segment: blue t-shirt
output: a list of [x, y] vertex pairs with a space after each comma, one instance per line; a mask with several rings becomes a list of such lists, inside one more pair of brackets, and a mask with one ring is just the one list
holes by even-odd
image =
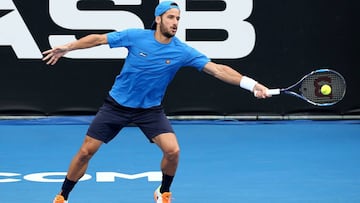
[[177, 37], [173, 37], [169, 44], [163, 44], [158, 42], [154, 36], [154, 30], [134, 29], [130, 29], [119, 32], [112, 32], [107, 34], [108, 43], [111, 48], [120, 47], [126, 47], [128, 50], [128, 55], [123, 66], [121, 73], [117, 76], [109, 94], [120, 104], [127, 107], [138, 108], [147, 108], [160, 105], [164, 96], [167, 86], [180, 68], [185, 66], [194, 67], [201, 71], [205, 65], [210, 59], [193, 48], [180, 41]]

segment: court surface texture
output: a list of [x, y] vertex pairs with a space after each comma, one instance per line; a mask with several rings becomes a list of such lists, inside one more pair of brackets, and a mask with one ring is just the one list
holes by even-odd
[[[360, 120], [331, 121], [290, 120], [290, 121], [172, 121], [181, 147], [180, 165], [172, 186], [173, 203], [224, 203], [228, 202], [243, 203], [360, 203]], [[91, 117], [53, 117], [47, 118], [21, 120], [17, 119], [0, 120], [0, 203], [51, 203], [54, 196], [58, 192], [70, 161], [82, 142]], [[138, 128], [129, 126], [125, 128], [111, 143], [103, 145], [91, 161], [87, 173], [70, 195], [69, 203], [153, 203], [153, 191], [160, 185], [161, 175], [159, 169], [161, 152], [154, 144], [150, 144]]]

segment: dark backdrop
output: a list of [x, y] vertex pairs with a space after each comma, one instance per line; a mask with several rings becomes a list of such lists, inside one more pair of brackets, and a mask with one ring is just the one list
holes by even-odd
[[[163, 103], [169, 115], [199, 114], [230, 115], [255, 114], [273, 114], [280, 115], [296, 113], [315, 114], [358, 114], [360, 106], [360, 97], [357, 90], [360, 86], [360, 78], [359, 61], [357, 57], [359, 45], [359, 3], [355, 0], [300, 0], [293, 1], [283, 0], [265, 1], [255, 0], [252, 15], [246, 20], [254, 26], [256, 33], [256, 41], [254, 50], [248, 56], [238, 59], [214, 59], [215, 62], [227, 64], [234, 67], [242, 73], [250, 76], [270, 87], [281, 87], [290, 85], [312, 70], [325, 67], [333, 69], [343, 74], [347, 82], [347, 92], [344, 100], [332, 107], [315, 107], [301, 100], [287, 96], [276, 97], [266, 100], [259, 100], [255, 98], [248, 92], [239, 88], [225, 84], [207, 75], [190, 68], [181, 69], [169, 87]], [[115, 77], [121, 71], [122, 59], [91, 60], [62, 59], [54, 68], [49, 68], [39, 59], [18, 59], [10, 46], [0, 45], [0, 86], [1, 90], [0, 99], [0, 114], [58, 115], [63, 114], [94, 114], [101, 104]], [[53, 23], [49, 16], [49, 2], [45, 0], [30, 1], [24, 0], [13, 1], [41, 51], [51, 48], [47, 37], [52, 34], [75, 34], [79, 37], [95, 32], [91, 30], [83, 31], [66, 30]], [[156, 1], [145, 1], [142, 6], [134, 7], [129, 6], [129, 10], [141, 15], [146, 27], [150, 27]], [[90, 7], [103, 6], [104, 1], [81, 1], [77, 7]], [[188, 7], [182, 9], [199, 9], [202, 4], [195, 1], [187, 1]], [[10, 12], [0, 7], [0, 20]], [[1, 27], [0, 38], [3, 29], [8, 27]], [[187, 38], [196, 37], [195, 33]]]

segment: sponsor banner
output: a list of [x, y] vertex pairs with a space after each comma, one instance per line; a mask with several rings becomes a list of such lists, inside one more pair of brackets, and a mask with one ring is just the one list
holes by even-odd
[[[250, 76], [271, 87], [284, 87], [291, 84], [305, 74], [317, 68], [332, 68], [344, 75], [347, 82], [348, 91], [343, 101], [334, 107], [318, 108], [289, 97], [279, 97], [264, 101], [254, 99], [251, 94], [237, 87], [219, 83], [217, 80], [187, 68], [180, 70], [175, 79], [170, 85], [164, 101], [164, 105], [169, 115], [186, 114], [214, 114], [219, 115], [250, 114], [263, 114], [316, 113], [349, 114], [359, 112], [360, 98], [355, 92], [360, 83], [356, 78], [360, 73], [354, 47], [358, 39], [359, 29], [356, 22], [357, 16], [352, 2], [331, 0], [323, 4], [316, 2], [292, 2], [285, 4], [281, 1], [266, 2], [249, 0], [177, 1], [181, 8], [181, 19], [177, 36], [190, 45], [204, 53], [216, 62], [229, 65], [244, 74]], [[2, 61], [0, 68], [0, 84], [2, 91], [0, 98], [0, 114], [43, 114], [47, 115], [70, 114], [94, 114], [101, 104], [115, 77], [120, 71], [127, 53], [126, 49], [109, 49], [107, 45], [89, 49], [70, 52], [54, 67], [46, 66], [42, 60], [42, 52], [55, 46], [69, 42], [91, 33], [102, 33], [130, 28], [150, 28], [154, 17], [153, 11], [159, 1], [124, 0], [101, 1], [79, 0], [66, 1], [60, 0], [38, 0], [36, 4], [23, 0], [1, 0], [0, 5], [0, 57]]]

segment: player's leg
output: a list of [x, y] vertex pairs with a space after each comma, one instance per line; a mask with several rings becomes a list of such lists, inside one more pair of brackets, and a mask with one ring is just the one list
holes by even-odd
[[[85, 138], [83, 143], [78, 152], [74, 157], [71, 162], [68, 171], [67, 176], [63, 183], [62, 189], [60, 195], [56, 196], [54, 203], [66, 203], [68, 198], [69, 194], [77, 182], [85, 173], [88, 166], [89, 161], [92, 157], [97, 151], [103, 143], [108, 143], [119, 133], [122, 128], [128, 124], [127, 112], [122, 110], [122, 109], [115, 106], [119, 104], [116, 104], [111, 97], [107, 97], [103, 105], [99, 110], [89, 127]], [[59, 202], [56, 198], [60, 198]]]
[[157, 144], [162, 151], [163, 155], [161, 162], [161, 168], [163, 176], [161, 186], [155, 191], [154, 196], [156, 203], [171, 203], [171, 196], [170, 187], [176, 172], [179, 161], [180, 148], [174, 133], [162, 133], [151, 140]]
[[163, 133], [153, 138], [153, 142], [157, 144], [162, 151], [163, 152], [163, 156], [161, 162], [161, 169], [163, 173], [163, 182], [162, 186], [160, 190], [163, 194], [163, 192], [168, 192], [170, 191], [170, 187], [172, 180], [175, 175], [179, 161], [180, 148], [176, 137], [174, 133]]
[[163, 152], [163, 156], [161, 162], [161, 169], [163, 173], [163, 183], [161, 187], [161, 192], [169, 192], [172, 180], [175, 175], [179, 160], [179, 156], [180, 150], [178, 142], [175, 134], [170, 122], [167, 117], [162, 106], [158, 106], [138, 111], [133, 118], [133, 122], [140, 127], [140, 128], [149, 140], [151, 142], [156, 143]]
[[[59, 194], [62, 196], [57, 196], [54, 201], [54, 203], [60, 202], [59, 203], [65, 202], [68, 198], [70, 192], [71, 192], [75, 185], [78, 181], [85, 173], [88, 166], [89, 161], [97, 151], [99, 149], [103, 142], [93, 138], [89, 136], [86, 136], [82, 145], [77, 153], [74, 157], [71, 162], [68, 170], [67, 175], [63, 183], [61, 190]], [[59, 201], [55, 200], [59, 197]], [[65, 201], [62, 200], [63, 197]]]
[[135, 124], [139, 126], [150, 142], [156, 143], [163, 152], [163, 156], [161, 162], [161, 169], [163, 173], [163, 177], [161, 186], [156, 190], [154, 196], [157, 203], [169, 203], [171, 199], [170, 187], [176, 172], [179, 160], [179, 156], [180, 150], [178, 142], [173, 129], [171, 125], [164, 112], [163, 106], [158, 106], [147, 109], [139, 110], [138, 109], [132, 118], [132, 120]]
[[85, 173], [88, 166], [88, 162], [97, 151], [99, 149], [103, 142], [99, 140], [93, 138], [87, 135], [80, 149], [73, 159], [72, 160], [68, 170], [67, 177], [70, 180], [74, 181], [78, 181]]

